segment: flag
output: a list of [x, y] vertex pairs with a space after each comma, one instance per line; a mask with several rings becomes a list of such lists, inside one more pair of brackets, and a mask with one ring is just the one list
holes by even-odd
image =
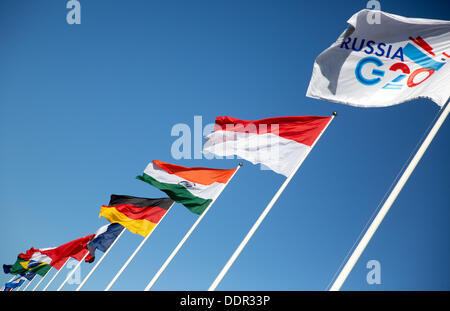
[[36, 273], [31, 272], [27, 272], [25, 273], [20, 275], [26, 278], [27, 280], [31, 281], [36, 275]]
[[288, 176], [297, 164], [307, 153], [311, 148], [312, 145], [330, 121], [332, 117], [308, 116], [298, 116], [271, 118], [253, 121], [241, 120], [235, 118], [223, 116], [224, 117], [217, 117], [214, 132], [207, 136], [203, 151], [205, 153], [210, 153], [219, 156], [231, 156], [236, 155], [253, 163], [254, 164], [261, 163], [277, 173]]
[[5, 291], [11, 291], [14, 289], [19, 287], [25, 282], [26, 278], [21, 276], [13, 280], [13, 281], [6, 283], [3, 289]]
[[[57, 247], [41, 249], [31, 249], [27, 251], [27, 253], [23, 254], [23, 258], [35, 256], [43, 256], [47, 257], [46, 262], [48, 261], [51, 266], [58, 270], [62, 267], [69, 258], [73, 258], [79, 261], [88, 253], [87, 244], [90, 241], [94, 238], [95, 234], [93, 234], [72, 241]], [[88, 255], [85, 259], [86, 262], [93, 262], [94, 258], [92, 256]]]
[[194, 167], [190, 168], [166, 163], [158, 160], [153, 160], [146, 168], [142, 176], [137, 176], [138, 179], [146, 182], [165, 192], [171, 199], [182, 204], [192, 212], [198, 214], [202, 214], [212, 201], [223, 188], [236, 170], [237, 169], [218, 169], [199, 167]]
[[[30, 272], [44, 276], [51, 268], [50, 264], [51, 259], [45, 256], [37, 257], [39, 256], [30, 256], [23, 254], [19, 254], [16, 261], [13, 265], [3, 265], [3, 269], [5, 273], [25, 275]], [[31, 251], [31, 250], [35, 251], [32, 247], [27, 253]]]
[[113, 223], [101, 227], [95, 234], [95, 236], [87, 245], [88, 251], [89, 249], [90, 254], [94, 259], [95, 255], [95, 250], [98, 249], [104, 253], [116, 239], [119, 234], [121, 233], [124, 228], [121, 224], [117, 223]]
[[99, 217], [102, 216], [112, 223], [118, 223], [132, 232], [143, 236], [147, 236], [161, 219], [172, 205], [173, 201], [168, 198], [151, 199], [122, 195], [116, 195], [112, 194], [111, 198], [108, 206], [102, 205]]
[[[353, 15], [348, 21], [349, 27], [331, 46], [319, 55], [315, 61], [311, 80], [306, 95], [310, 97], [361, 107], [379, 107], [390, 106], [421, 97], [430, 99], [442, 107], [450, 96], [450, 21], [413, 18], [408, 18], [379, 11], [375, 11], [364, 9]], [[373, 22], [372, 18], [373, 14], [379, 14], [380, 20], [379, 24]]]

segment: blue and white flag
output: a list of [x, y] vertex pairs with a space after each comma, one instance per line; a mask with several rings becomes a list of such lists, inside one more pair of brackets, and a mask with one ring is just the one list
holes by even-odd
[[[351, 17], [348, 21], [349, 27], [331, 46], [319, 55], [315, 61], [311, 80], [306, 95], [310, 97], [327, 100], [359, 107], [379, 107], [390, 106], [421, 97], [430, 99], [442, 107], [450, 96], [450, 21], [415, 18], [408, 18], [380, 11], [362, 10]], [[378, 15], [378, 20], [372, 17]]]
[[[36, 274], [32, 272], [28, 272], [20, 275], [24, 277], [29, 281], [31, 281], [36, 275]], [[31, 263], [28, 263], [28, 267], [31, 267], [30, 264]], [[38, 265], [42, 263], [37, 262]]]
[[93, 240], [92, 240], [86, 245], [92, 257], [95, 257], [95, 250], [98, 249], [103, 252], [105, 252], [115, 240], [120, 233], [121, 233], [124, 228], [121, 224], [117, 223], [112, 223], [101, 227], [98, 229]]
[[26, 278], [22, 276], [15, 278], [14, 280], [5, 284], [3, 288], [3, 291], [11, 291], [14, 289], [19, 287], [25, 282]]

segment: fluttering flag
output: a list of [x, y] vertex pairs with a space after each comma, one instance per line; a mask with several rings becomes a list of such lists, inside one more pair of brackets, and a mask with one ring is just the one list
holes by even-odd
[[[450, 96], [450, 21], [415, 18], [408, 18], [379, 11], [366, 10], [354, 14], [348, 21], [349, 26], [331, 46], [319, 55], [315, 61], [311, 80], [306, 95], [310, 97], [361, 107], [377, 107], [390, 106], [421, 97], [430, 99], [442, 107]], [[374, 18], [374, 14], [379, 14], [379, 24]]]
[[215, 131], [207, 136], [203, 151], [206, 154], [210, 153], [220, 157], [237, 156], [247, 160], [255, 164], [261, 164], [278, 173], [287, 176], [292, 172], [296, 165], [307, 153], [320, 134], [330, 121], [332, 117], [310, 116], [296, 116], [271, 118], [253, 121], [242, 120], [231, 117], [222, 116], [216, 118]]
[[32, 248], [25, 253], [26, 254], [21, 254], [17, 257], [17, 261], [12, 265], [3, 265], [3, 269], [5, 273], [15, 274], [19, 274], [24, 276], [27, 275], [31, 277], [33, 275], [28, 275], [28, 273], [38, 274], [44, 276], [51, 268], [50, 264], [51, 260], [48, 256], [43, 255], [37, 250]]
[[124, 195], [116, 195], [112, 194], [111, 198], [108, 206], [102, 205], [99, 217], [103, 216], [112, 223], [118, 223], [132, 232], [141, 235], [145, 237], [150, 234], [156, 225], [166, 213], [173, 203], [173, 199], [165, 198], [152, 199], [136, 197]]
[[146, 168], [142, 176], [137, 176], [137, 179], [144, 181], [154, 186], [167, 194], [171, 199], [182, 204], [192, 212], [200, 215], [207, 208], [214, 198], [223, 188], [236, 170], [237, 169], [218, 169], [199, 167], [194, 167], [190, 168], [166, 163], [158, 160], [153, 160]]
[[[86, 254], [88, 253], [87, 244], [90, 241], [94, 238], [95, 234], [93, 234], [72, 241], [62, 245], [58, 247], [41, 249], [36, 249], [32, 248], [24, 254], [20, 254], [19, 257], [30, 260], [28, 259], [36, 258], [51, 265], [53, 267], [58, 270], [62, 267], [69, 258], [72, 258], [81, 261]], [[88, 254], [86, 258], [85, 257], [85, 262], [93, 262], [94, 258]]]
[[124, 228], [121, 224], [117, 223], [113, 223], [103, 226], [95, 232], [95, 236], [87, 245], [87, 247], [91, 256], [95, 259], [95, 250], [98, 249], [103, 252], [107, 252], [106, 251], [116, 239], [117, 237]]
[[11, 291], [16, 288], [20, 287], [27, 279], [25, 277], [21, 276], [19, 276], [12, 281], [5, 284], [3, 288], [4, 291]]
[[27, 272], [25, 273], [20, 275], [26, 278], [27, 280], [31, 281], [36, 275], [36, 273], [31, 272]]

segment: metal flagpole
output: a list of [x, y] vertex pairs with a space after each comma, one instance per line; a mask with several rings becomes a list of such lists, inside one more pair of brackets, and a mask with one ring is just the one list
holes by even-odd
[[[14, 277], [15, 279], [17, 275], [13, 275], [6, 283], [8, 283], [12, 281], [13, 279], [14, 281]], [[1, 287], [3, 288], [6, 286]]]
[[286, 179], [270, 202], [258, 218], [250, 230], [227, 262], [214, 281], [209, 288], [208, 291], [214, 291], [235, 261], [251, 238], [260, 225], [284, 190], [298, 170], [311, 151], [314, 147], [317, 142], [333, 120], [337, 113], [333, 112], [331, 119], [319, 135], [305, 155], [298, 163], [294, 169]]
[[83, 257], [72, 270], [67, 276], [65, 280], [62, 283], [57, 290], [58, 291], [60, 291], [62, 288], [67, 282], [73, 274], [77, 271], [81, 264], [84, 260], [89, 254], [89, 251], [87, 251], [87, 252]]
[[16, 278], [17, 275], [13, 275], [9, 280], [7, 283], [11, 282], [14, 278]]
[[339, 291], [348, 276], [361, 255], [394, 202], [405, 184], [430, 144], [443, 123], [450, 112], [450, 104], [448, 99], [445, 108], [435, 123], [413, 158], [405, 170], [390, 194], [360, 241], [333, 284], [330, 289], [330, 291]]
[[66, 265], [70, 258], [68, 258], [63, 265], [55, 274], [53, 277], [49, 282], [44, 288], [42, 291], [46, 291], [49, 286], [54, 280], [59, 273], [64, 267]]
[[92, 268], [88, 274], [77, 288], [76, 291], [79, 291], [84, 285], [93, 273], [103, 260], [119, 239], [121, 237], [125, 230], [125, 228], [123, 228], [119, 235], [117, 237], [114, 241], [109, 247], [103, 255], [98, 261], [94, 267]]
[[52, 266], [43, 277], [42, 276], [40, 280], [33, 289], [32, 291], [35, 291], [37, 288], [41, 283], [47, 276], [48, 275], [49, 275], [50, 270], [54, 268]]
[[233, 174], [224, 186], [211, 202], [204, 212], [200, 215], [196, 221], [176, 247], [157, 272], [148, 284], [144, 290], [145, 291], [149, 291], [172, 260], [198, 225], [207, 213], [216, 200], [229, 183], [234, 176], [242, 165], [240, 162]]
[[25, 281], [16, 289], [16, 291], [20, 291], [20, 288], [24, 285]]
[[27, 285], [23, 290], [24, 291], [26, 291], [29, 286], [34, 279], [35, 279], [36, 275], [36, 273], [31, 280], [30, 279]]
[[125, 263], [112, 280], [105, 289], [104, 291], [109, 291], [110, 289], [114, 284], [118, 278], [142, 247], [148, 239], [153, 232], [154, 232], [156, 228], [162, 221], [164, 217], [168, 214], [170, 209], [171, 209], [175, 202], [173, 202], [166, 213], [163, 216], [153, 229], [142, 241], [132, 254]]
[[[6, 283], [8, 283], [12, 281], [16, 276], [17, 275], [13, 275]], [[1, 290], [5, 289], [5, 286], [3, 286], [2, 288], [1, 286]]]

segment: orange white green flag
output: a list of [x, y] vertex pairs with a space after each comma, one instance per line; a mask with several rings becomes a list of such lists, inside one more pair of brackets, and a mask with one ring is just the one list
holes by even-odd
[[194, 167], [190, 168], [167, 163], [157, 160], [153, 160], [145, 169], [143, 175], [137, 177], [137, 179], [144, 181], [154, 186], [167, 194], [173, 200], [182, 204], [192, 212], [201, 215], [212, 201], [220, 192], [232, 176], [237, 169], [218, 169], [199, 167]]

